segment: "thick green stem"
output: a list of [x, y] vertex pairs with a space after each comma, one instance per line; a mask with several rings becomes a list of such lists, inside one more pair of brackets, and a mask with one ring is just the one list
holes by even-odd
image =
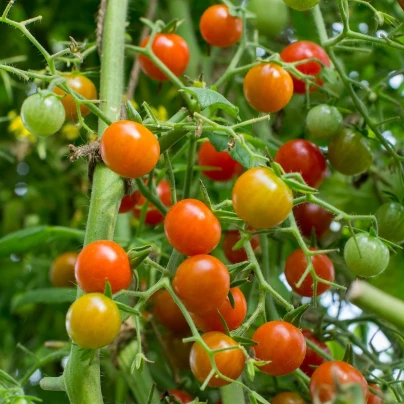
[[233, 383], [231, 384], [220, 388], [220, 393], [222, 401], [223, 404], [235, 404], [233, 403], [241, 404], [245, 404], [245, 400], [244, 393], [242, 386]]

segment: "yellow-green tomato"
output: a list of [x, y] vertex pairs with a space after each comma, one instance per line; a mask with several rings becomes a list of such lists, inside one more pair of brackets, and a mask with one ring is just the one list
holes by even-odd
[[88, 349], [97, 349], [109, 344], [115, 339], [119, 332], [121, 324], [120, 312], [115, 302], [106, 296], [100, 293], [90, 293], [82, 296], [73, 303], [69, 309], [66, 318], [66, 328], [69, 335], [73, 342], [82, 347]]
[[317, 5], [319, 2], [319, 0], [282, 0], [290, 7], [298, 11], [305, 11], [310, 9]]

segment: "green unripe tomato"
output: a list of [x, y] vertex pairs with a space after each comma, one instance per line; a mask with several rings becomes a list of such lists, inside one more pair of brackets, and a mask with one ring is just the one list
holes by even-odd
[[250, 11], [256, 14], [256, 18], [251, 20], [261, 34], [265, 35], [270, 38], [276, 38], [286, 27], [289, 20], [289, 10], [286, 4], [281, 0], [250, 0], [248, 7]]
[[310, 134], [313, 138], [324, 139], [333, 137], [337, 135], [342, 131], [343, 127], [343, 117], [336, 107], [321, 104], [314, 107], [309, 111], [307, 116], [306, 121], [307, 128]]
[[317, 5], [319, 2], [319, 0], [282, 0], [290, 7], [298, 11], [305, 11], [310, 9]]
[[380, 274], [388, 267], [390, 255], [389, 251], [385, 244], [378, 238], [366, 233], [356, 234], [357, 246], [353, 237], [350, 238], [346, 244], [344, 250], [344, 259], [349, 269], [357, 275], [363, 277], [372, 277]]
[[21, 109], [21, 117], [24, 125], [29, 132], [36, 136], [49, 136], [57, 132], [62, 126], [65, 120], [65, 111], [61, 101], [55, 94], [46, 90], [44, 91], [38, 91], [37, 93], [30, 96], [23, 102]]
[[384, 238], [395, 243], [400, 244], [404, 242], [404, 206], [397, 202], [387, 202], [380, 206], [375, 215], [377, 219], [379, 228], [379, 235]]

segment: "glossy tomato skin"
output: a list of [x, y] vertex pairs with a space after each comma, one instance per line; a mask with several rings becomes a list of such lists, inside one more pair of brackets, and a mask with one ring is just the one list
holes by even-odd
[[[176, 77], [181, 76], [187, 68], [190, 56], [188, 45], [184, 39], [175, 33], [160, 33], [155, 36], [152, 47], [153, 52], [167, 67]], [[139, 55], [139, 60], [142, 71], [148, 76], [155, 80], [162, 81], [167, 81], [168, 77], [148, 58], [143, 55]], [[146, 47], [150, 37], [146, 37], [141, 44], [141, 47]]]
[[[238, 250], [232, 250], [235, 245], [241, 238], [240, 232], [236, 230], [230, 230], [225, 233], [222, 244], [224, 253], [229, 262], [233, 264], [239, 263], [248, 260], [247, 254], [244, 248], [236, 249]], [[250, 241], [253, 250], [256, 250], [259, 246], [259, 239], [258, 235], [254, 235]]]
[[317, 188], [321, 185], [326, 175], [327, 167], [325, 158], [319, 148], [314, 144], [306, 140], [300, 139], [294, 139], [282, 145], [275, 156], [275, 161], [282, 166], [286, 173], [296, 172], [301, 174], [307, 185]]
[[140, 194], [135, 192], [131, 195], [126, 195], [122, 198], [121, 203], [119, 209], [119, 213], [126, 213], [131, 211], [137, 203], [139, 199], [140, 195]]
[[[296, 286], [307, 267], [307, 261], [302, 249], [295, 250], [287, 259], [285, 266], [285, 275], [288, 283], [295, 292], [301, 296], [309, 297], [313, 297], [313, 278], [311, 274], [307, 275], [300, 287]], [[330, 282], [334, 281], [335, 275], [333, 263], [326, 255], [313, 255], [311, 259], [315, 272], [320, 278]], [[317, 296], [321, 295], [331, 287], [329, 285], [319, 282], [317, 284]], [[315, 250], [314, 248], [310, 248], [310, 250]]]
[[[320, 60], [324, 65], [328, 67], [331, 65], [330, 60], [326, 52], [318, 45], [309, 41], [297, 41], [287, 46], [280, 54], [282, 60], [285, 62], [291, 63], [313, 58]], [[322, 66], [319, 62], [312, 61], [295, 66], [297, 70], [304, 74], [314, 76], [318, 76], [322, 70]], [[298, 94], [306, 94], [306, 86], [305, 82], [292, 76], [294, 88], [294, 92]], [[310, 85], [310, 92], [316, 91], [316, 87]], [[317, 79], [316, 84], [321, 85], [324, 83], [319, 79]]]
[[176, 399], [177, 399], [178, 402], [182, 404], [187, 404], [194, 400], [193, 399], [189, 394], [181, 390], [168, 390], [168, 393]]
[[365, 379], [361, 373], [351, 365], [342, 361], [329, 361], [319, 366], [312, 375], [309, 387], [312, 400], [317, 399], [319, 403], [324, 403], [332, 401], [336, 394], [336, 380], [341, 385], [354, 383], [362, 385], [363, 395], [366, 398], [368, 391], [368, 387]]
[[[244, 295], [238, 287], [230, 288], [234, 301], [234, 309], [231, 305], [229, 298], [227, 296], [222, 304], [215, 310], [200, 314], [192, 314], [192, 317], [197, 327], [204, 332], [217, 331], [224, 332], [226, 331], [222, 322], [220, 315], [222, 316], [226, 323], [230, 331], [237, 329], [242, 324], [247, 312], [247, 303]], [[218, 314], [218, 310], [220, 314]]]
[[[219, 371], [224, 375], [234, 380], [236, 380], [241, 374], [244, 368], [245, 358], [241, 349], [231, 349], [233, 350], [222, 351], [214, 354], [215, 363]], [[209, 357], [199, 343], [195, 342], [191, 350], [190, 359], [190, 363], [191, 369], [196, 379], [202, 383], [210, 373], [212, 369]], [[238, 345], [237, 342], [228, 336], [220, 332], [210, 332], [202, 335], [202, 338], [209, 348], [214, 349], [220, 349], [232, 347]], [[213, 387], [221, 387], [229, 384], [229, 382], [218, 377], [213, 376], [209, 381], [208, 386]]]
[[253, 346], [256, 358], [260, 360], [272, 362], [259, 368], [264, 373], [274, 376], [280, 376], [288, 374], [299, 368], [302, 363], [306, 353], [306, 343], [303, 335], [300, 330], [293, 325], [289, 323], [281, 321], [271, 321], [264, 324], [257, 329], [252, 338], [258, 345]]
[[333, 214], [328, 211], [321, 206], [313, 203], [304, 203], [294, 207], [293, 211], [296, 221], [301, 232], [305, 237], [310, 238], [313, 230], [317, 238], [320, 238], [326, 234], [329, 230], [334, 217]]
[[225, 265], [218, 259], [212, 256], [203, 254], [190, 257], [183, 262], [177, 269], [172, 282], [174, 290], [185, 306], [190, 312], [199, 314], [208, 312], [219, 308], [226, 298], [230, 288], [230, 275]]
[[[383, 399], [377, 395], [372, 393], [369, 389], [366, 404], [383, 404]], [[379, 386], [375, 384], [369, 384], [369, 388], [370, 387], [382, 394], [382, 392]]]
[[53, 285], [57, 287], [74, 287], [76, 282], [75, 275], [75, 265], [78, 255], [74, 252], [66, 252], [57, 257], [53, 262], [51, 267], [50, 274], [50, 279]]
[[398, 244], [402, 244], [404, 241], [404, 206], [400, 203], [391, 201], [383, 204], [378, 209], [375, 214], [378, 222], [378, 230], [381, 237]]
[[90, 349], [97, 349], [107, 345], [115, 339], [119, 332], [121, 324], [120, 312], [115, 302], [111, 299], [100, 293], [90, 293], [82, 296], [75, 301], [69, 309], [66, 318], [66, 328], [70, 337], [75, 343], [83, 348]]
[[221, 227], [219, 222], [210, 209], [203, 202], [193, 199], [185, 199], [173, 205], [166, 216], [164, 223], [164, 228], [167, 239], [172, 246], [182, 254], [191, 256], [199, 254], [206, 254], [212, 251], [218, 245], [221, 235]]
[[313, 138], [322, 139], [328, 139], [339, 134], [343, 128], [343, 117], [337, 108], [335, 107], [324, 104], [321, 104], [314, 107], [308, 112], [306, 120], [306, 124], [308, 131]]
[[[326, 359], [321, 356], [307, 345], [306, 354], [302, 364], [301, 364], [300, 368], [307, 376], [311, 377], [317, 367], [326, 362]], [[305, 338], [316, 344], [320, 349], [326, 353], [330, 354], [330, 350], [327, 345], [323, 342], [318, 340], [310, 330], [306, 329], [302, 329], [302, 332]]]
[[294, 392], [283, 392], [278, 394], [271, 400], [271, 404], [306, 404], [306, 401], [298, 394]]
[[81, 289], [87, 293], [92, 292], [97, 292], [102, 293], [105, 289], [107, 279], [111, 286], [112, 292], [115, 293], [123, 289], [127, 289], [130, 285], [132, 280], [132, 273], [128, 257], [124, 249], [115, 242], [107, 240], [99, 240], [91, 243], [84, 247], [78, 256], [75, 268], [75, 273], [76, 279]]
[[111, 170], [125, 178], [138, 178], [148, 173], [154, 168], [158, 161], [160, 154], [160, 147], [157, 138], [144, 126], [136, 122], [126, 120], [122, 120], [113, 123], [107, 128], [102, 137], [100, 145], [100, 150], [103, 161]]
[[206, 177], [214, 181], [227, 181], [231, 179], [236, 175], [241, 172], [243, 168], [241, 164], [232, 158], [227, 151], [218, 152], [211, 143], [208, 141], [203, 143], [199, 150], [198, 155], [198, 165], [203, 166], [216, 167], [216, 170], [207, 170], [202, 172]]
[[[97, 99], [97, 90], [93, 82], [88, 78], [80, 74], [72, 73], [65, 76], [67, 86], [85, 98], [89, 100], [93, 100]], [[65, 110], [67, 119], [74, 120], [78, 119], [77, 109], [76, 104], [72, 96], [66, 93], [58, 87], [55, 87], [54, 92], [59, 95], [65, 95], [61, 100]], [[81, 115], [84, 117], [88, 115], [91, 112], [89, 108], [81, 104], [80, 107]]]
[[288, 72], [278, 65], [269, 63], [262, 63], [251, 68], [245, 77], [243, 88], [245, 97], [250, 106], [257, 111], [267, 113], [273, 113], [278, 111], [285, 107], [289, 102], [293, 94], [293, 82], [291, 77]]
[[232, 200], [235, 211], [240, 218], [253, 228], [257, 229], [266, 228], [271, 228], [278, 225], [284, 221], [292, 210], [293, 200], [293, 193], [281, 179], [271, 169], [264, 167], [261, 167], [248, 170], [237, 179], [232, 192]]

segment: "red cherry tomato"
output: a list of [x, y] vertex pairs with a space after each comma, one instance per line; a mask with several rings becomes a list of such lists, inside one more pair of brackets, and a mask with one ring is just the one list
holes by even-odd
[[[226, 257], [232, 264], [234, 264], [248, 260], [247, 254], [244, 248], [236, 249], [238, 250], [233, 250], [234, 245], [238, 242], [241, 238], [240, 232], [236, 230], [232, 230], [225, 233], [223, 240], [223, 250]], [[258, 235], [254, 235], [250, 240], [252, 248], [255, 250], [259, 247], [259, 239]]]
[[314, 144], [306, 140], [296, 139], [288, 142], [282, 145], [275, 156], [275, 161], [280, 164], [287, 173], [295, 172], [300, 173], [305, 181], [309, 186], [317, 188], [323, 181], [326, 175], [327, 167], [325, 158], [318, 147]]
[[199, 314], [215, 310], [221, 306], [228, 294], [230, 286], [230, 275], [225, 265], [218, 259], [209, 255], [197, 255], [187, 258], [178, 268], [173, 279], [173, 286], [176, 293], [190, 312]]
[[306, 401], [298, 394], [294, 392], [283, 392], [278, 394], [271, 400], [271, 404], [306, 404]]
[[194, 199], [185, 199], [172, 206], [165, 218], [164, 227], [165, 233], [168, 240], [171, 245], [182, 254], [190, 256], [200, 254], [206, 254], [212, 251], [218, 245], [221, 235], [221, 227], [219, 222], [210, 209], [203, 203]]
[[[184, 39], [175, 33], [162, 33], [156, 35], [153, 42], [152, 49], [155, 56], [159, 58], [174, 75], [178, 77], [184, 73], [188, 64], [190, 56], [188, 45]], [[142, 71], [148, 76], [159, 81], [167, 81], [168, 77], [148, 58], [143, 55], [139, 55], [139, 60]], [[141, 47], [146, 47], [150, 37], [146, 37], [141, 44]]]
[[106, 281], [108, 280], [111, 286], [113, 294], [123, 289], [127, 289], [130, 285], [132, 280], [132, 273], [128, 257], [124, 249], [114, 242], [106, 240], [100, 240], [91, 243], [84, 247], [78, 256], [75, 268], [75, 275], [80, 288], [86, 292], [104, 292]]
[[[234, 300], [234, 309], [231, 304], [228, 296], [219, 307], [215, 310], [200, 314], [192, 314], [192, 317], [197, 327], [204, 332], [217, 331], [225, 332], [225, 328], [222, 322], [220, 315], [223, 317], [230, 331], [238, 328], [242, 324], [247, 312], [247, 303], [244, 295], [238, 287], [230, 289]], [[219, 310], [220, 316], [218, 313]]]
[[126, 195], [122, 198], [119, 210], [119, 213], [126, 213], [132, 210], [138, 202], [140, 194], [135, 192], [131, 195]]
[[[370, 392], [370, 390], [369, 390], [367, 398], [366, 404], [381, 404], [383, 403], [383, 399], [377, 395]], [[369, 384], [369, 386], [381, 394], [382, 394], [382, 392], [379, 386], [375, 384]]]
[[76, 282], [75, 273], [75, 265], [78, 255], [74, 252], [66, 252], [57, 257], [53, 262], [51, 267], [50, 274], [50, 278], [53, 285], [57, 287], [74, 287]]
[[[330, 60], [326, 52], [318, 45], [309, 41], [298, 41], [287, 46], [280, 54], [281, 58], [284, 62], [292, 63], [308, 59], [316, 58], [326, 66], [328, 67], [331, 65]], [[304, 63], [296, 66], [297, 70], [304, 74], [313, 76], [315, 77], [319, 75], [322, 69], [322, 65], [314, 60], [310, 62]], [[305, 94], [306, 90], [306, 86], [305, 82], [292, 76], [294, 87], [294, 92], [300, 94]], [[316, 91], [316, 87], [310, 85], [310, 92]], [[324, 83], [319, 79], [315, 82], [320, 86]]]
[[306, 354], [306, 343], [303, 335], [300, 330], [293, 325], [289, 323], [281, 321], [271, 321], [266, 323], [257, 329], [252, 338], [258, 344], [253, 347], [255, 352], [256, 358], [263, 361], [272, 361], [269, 363], [259, 368], [264, 373], [274, 376], [280, 376], [288, 374], [299, 368]]
[[[320, 355], [315, 351], [308, 346], [307, 345], [306, 355], [300, 368], [305, 374], [311, 377], [317, 367], [326, 362], [326, 359]], [[323, 342], [316, 339], [314, 335], [310, 330], [306, 329], [302, 329], [302, 332], [305, 338], [316, 344], [320, 349], [326, 353], [330, 354], [330, 350], [327, 345]]]
[[168, 393], [175, 398], [178, 402], [182, 404], [187, 404], [194, 400], [193, 399], [189, 394], [183, 391], [179, 390], [168, 390]]
[[[232, 349], [219, 352], [214, 354], [214, 360], [219, 371], [225, 376], [234, 380], [236, 380], [241, 374], [244, 368], [245, 358], [241, 349]], [[212, 369], [209, 357], [199, 343], [195, 342], [191, 350], [190, 359], [190, 363], [191, 369], [196, 379], [202, 383], [210, 373]], [[220, 332], [210, 332], [202, 335], [202, 338], [209, 348], [214, 350], [217, 349], [229, 348], [238, 345], [237, 342], [228, 336]], [[208, 386], [215, 387], [221, 387], [230, 384], [229, 382], [218, 377], [213, 376], [208, 383]]]
[[294, 207], [293, 212], [297, 223], [301, 232], [305, 237], [310, 238], [313, 230], [317, 238], [321, 238], [323, 236], [329, 231], [331, 223], [334, 218], [333, 214], [325, 209], [323, 207], [313, 203], [304, 203]]
[[228, 7], [224, 5], [214, 5], [206, 9], [201, 18], [200, 23], [200, 31], [202, 36], [206, 42], [213, 46], [224, 48], [232, 46], [240, 40], [242, 33], [243, 26], [242, 21], [240, 18], [230, 15]]
[[365, 379], [361, 373], [351, 365], [342, 361], [330, 361], [319, 366], [312, 375], [309, 387], [312, 400], [321, 403], [327, 403], [331, 401], [335, 398], [337, 390], [336, 381], [340, 385], [357, 383], [361, 385], [363, 392], [363, 397], [366, 398], [368, 391], [368, 387]]
[[[313, 296], [313, 278], [311, 274], [307, 275], [300, 287], [296, 286], [307, 267], [307, 261], [302, 249], [295, 250], [287, 259], [285, 266], [285, 274], [287, 281], [293, 290], [298, 294], [302, 296], [311, 297]], [[311, 259], [315, 272], [320, 278], [330, 282], [334, 281], [335, 276], [333, 262], [325, 255], [313, 255]], [[330, 288], [330, 285], [319, 282], [317, 284], [317, 296], [321, 295]], [[310, 250], [317, 250], [314, 248], [310, 248]]]

